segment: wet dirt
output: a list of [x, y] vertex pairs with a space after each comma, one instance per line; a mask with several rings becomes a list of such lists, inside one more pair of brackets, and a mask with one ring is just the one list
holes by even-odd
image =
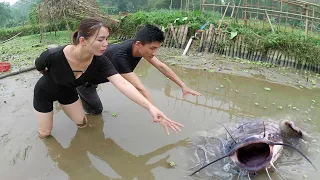
[[[197, 97], [189, 96], [183, 101], [181, 89], [150, 65], [142, 61], [135, 70], [143, 83], [150, 92], [157, 105], [168, 117], [183, 124], [182, 132], [168, 136], [160, 125], [152, 123], [152, 119], [148, 112], [128, 99], [109, 83], [99, 85], [98, 92], [105, 107], [102, 115], [88, 116], [90, 126], [83, 129], [77, 129], [76, 125], [66, 116], [60, 108], [58, 103], [55, 104], [54, 126], [51, 137], [44, 140], [39, 139], [37, 135], [37, 123], [34, 117], [32, 102], [34, 84], [40, 76], [38, 72], [32, 71], [0, 80], [0, 173], [1, 179], [13, 180], [20, 179], [36, 180], [41, 179], [123, 179], [128, 180], [137, 179], [141, 180], [166, 179], [170, 180], [185, 179], [210, 179], [214, 174], [207, 173], [189, 177], [192, 172], [187, 170], [197, 164], [199, 160], [195, 151], [190, 144], [194, 138], [213, 132], [217, 135], [226, 134], [219, 123], [228, 124], [235, 123], [241, 119], [251, 120], [256, 118], [273, 120], [288, 119], [317, 139], [320, 131], [320, 104], [318, 81], [314, 86], [312, 81], [305, 81], [307, 76], [317, 80], [317, 74], [300, 72], [296, 74], [294, 70], [289, 75], [291, 69], [267, 68], [261, 66], [265, 74], [260, 76], [260, 70], [252, 69], [243, 72], [244, 67], [253, 65], [239, 62], [222, 63], [214, 58], [228, 60], [223, 57], [202, 55], [189, 57], [189, 62], [183, 62], [185, 58], [177, 55], [173, 52], [162, 56], [178, 76], [191, 88], [200, 92], [203, 96]], [[302, 179], [316, 179], [318, 173], [296, 152], [285, 149], [282, 156], [275, 165], [287, 178]], [[308, 142], [308, 148], [303, 151], [312, 160], [316, 167], [320, 167], [319, 141]], [[261, 173], [251, 179], [269, 179], [265, 173]], [[223, 167], [220, 163], [210, 168], [223, 172]], [[272, 179], [280, 179], [275, 172], [271, 172]], [[213, 63], [201, 64], [204, 60], [208, 61], [215, 59]], [[168, 162], [174, 162], [176, 166], [171, 167]], [[277, 74], [272, 78], [268, 78], [270, 74]], [[284, 76], [289, 79], [283, 81]], [[237, 72], [235, 66], [239, 67]]]

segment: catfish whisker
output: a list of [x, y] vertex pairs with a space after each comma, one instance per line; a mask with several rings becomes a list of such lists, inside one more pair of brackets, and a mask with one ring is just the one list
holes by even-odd
[[265, 168], [265, 169], [270, 180], [272, 180], [272, 178], [271, 178], [267, 168]]
[[286, 180], [281, 173], [274, 165], [272, 162], [270, 163], [273, 168], [279, 173], [280, 177], [284, 180]]

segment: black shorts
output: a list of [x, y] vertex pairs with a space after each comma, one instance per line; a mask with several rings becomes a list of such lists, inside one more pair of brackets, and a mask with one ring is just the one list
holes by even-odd
[[61, 104], [66, 105], [71, 104], [75, 102], [79, 99], [78, 93], [77, 93], [76, 89], [61, 90], [57, 90], [53, 88], [50, 88], [44, 84], [40, 79], [35, 86], [34, 91], [33, 105], [35, 109], [39, 112], [46, 113], [51, 112], [53, 109], [53, 101], [57, 101]]

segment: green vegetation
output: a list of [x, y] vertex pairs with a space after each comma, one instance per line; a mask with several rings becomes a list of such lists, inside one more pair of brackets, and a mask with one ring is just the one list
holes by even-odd
[[[287, 56], [294, 57], [299, 63], [303, 62], [310, 63], [320, 63], [319, 57], [320, 55], [320, 36], [305, 37], [303, 30], [296, 30], [292, 33], [277, 31], [274, 34], [270, 29], [264, 28], [259, 28], [252, 26], [246, 26], [236, 21], [229, 18], [225, 18], [224, 22], [221, 27], [222, 27], [224, 32], [230, 34], [230, 38], [225, 39], [225, 41], [221, 41], [217, 46], [220, 48], [228, 47], [230, 43], [234, 43], [233, 38], [238, 35], [242, 35], [245, 39], [245, 43], [248, 50], [262, 52], [267, 52], [270, 50], [278, 50]], [[186, 13], [179, 11], [159, 10], [161, 11], [147, 12], [139, 11], [121, 19], [121, 29], [118, 33], [122, 35], [133, 36], [136, 31], [142, 26], [147, 23], [161, 25], [164, 31], [168, 24], [171, 23], [175, 26], [186, 24], [189, 26], [189, 37], [195, 33], [200, 28], [208, 29], [210, 27], [205, 25], [210, 23], [217, 27], [218, 27], [221, 17], [221, 15], [216, 13], [207, 13], [203, 15], [200, 11], [195, 11]], [[257, 42], [258, 38], [260, 42], [258, 47]]]
[[44, 41], [41, 43], [39, 43], [39, 35], [33, 35], [16, 38], [10, 41], [3, 44], [0, 44], [0, 48], [1, 56], [2, 61], [9, 61], [14, 67], [12, 68], [22, 69], [31, 65], [32, 65], [34, 60], [39, 56], [41, 52], [45, 50], [49, 44], [56, 44], [61, 45], [66, 44], [71, 42], [71, 32], [65, 31], [60, 31], [55, 34], [53, 33], [44, 33]]
[[[18, 37], [12, 40], [2, 44], [0, 44], [0, 57], [2, 61], [9, 61], [12, 65], [14, 69], [23, 69], [32, 66], [34, 61], [40, 54], [42, 52], [48, 48], [48, 45], [54, 44], [59, 45], [63, 45], [70, 44], [72, 35], [73, 32], [69, 31], [57, 31], [56, 34], [53, 32], [43, 33], [43, 42], [39, 44], [39, 34], [20, 37]], [[109, 39], [109, 43], [113, 43], [116, 41], [113, 39]]]

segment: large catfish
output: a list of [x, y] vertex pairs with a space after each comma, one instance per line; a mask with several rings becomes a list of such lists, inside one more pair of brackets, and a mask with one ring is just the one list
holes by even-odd
[[295, 126], [292, 121], [285, 121], [280, 124], [278, 123], [262, 121], [249, 121], [251, 122], [242, 123], [237, 126], [233, 129], [229, 130], [223, 126], [226, 130], [230, 137], [226, 140], [218, 139], [222, 142], [223, 152], [221, 157], [205, 165], [203, 163], [201, 168], [192, 173], [191, 176], [210, 165], [221, 160], [225, 158], [230, 158], [233, 163], [239, 168], [240, 172], [244, 172], [250, 179], [250, 174], [257, 172], [261, 170], [265, 170], [271, 180], [270, 174], [269, 176], [268, 168], [273, 167], [280, 175], [284, 179], [280, 172], [275, 168], [274, 163], [279, 157], [284, 147], [292, 148], [298, 152], [316, 169], [316, 168], [308, 158], [298, 149], [292, 145], [284, 143], [284, 138], [293, 135], [298, 138], [308, 138], [307, 134], [300, 129]]

